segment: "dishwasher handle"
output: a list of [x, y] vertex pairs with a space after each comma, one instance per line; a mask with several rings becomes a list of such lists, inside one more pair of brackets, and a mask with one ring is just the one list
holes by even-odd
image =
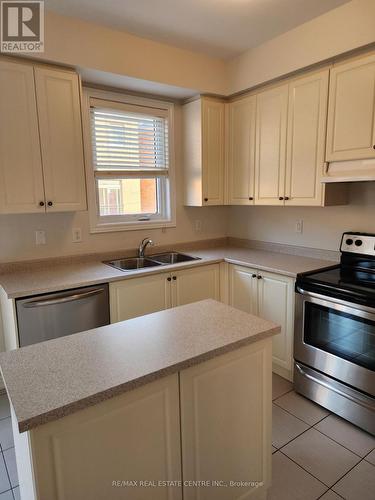
[[25, 302], [22, 307], [29, 308], [39, 307], [60, 304], [69, 302], [79, 300], [99, 294], [104, 292], [104, 288], [99, 288], [89, 291], [76, 293], [69, 295], [61, 297], [44, 299], [40, 300], [34, 300], [29, 302]]

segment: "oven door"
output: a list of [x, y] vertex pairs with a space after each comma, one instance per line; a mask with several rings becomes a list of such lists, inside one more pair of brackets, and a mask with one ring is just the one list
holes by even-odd
[[297, 288], [296, 305], [294, 355], [295, 359], [333, 378], [370, 395], [375, 397], [375, 310], [361, 305], [347, 302]]

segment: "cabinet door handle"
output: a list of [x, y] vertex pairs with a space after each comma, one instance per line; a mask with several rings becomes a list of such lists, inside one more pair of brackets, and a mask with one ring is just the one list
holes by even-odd
[[252, 201], [253, 199], [253, 197], [249, 197], [249, 200]]
[[288, 197], [283, 198], [287, 201], [288, 199], [289, 201], [289, 197]]
[[175, 276], [174, 275], [172, 279], [175, 281], [177, 280], [177, 277]]
[[285, 199], [283, 197], [279, 197], [280, 202], [281, 201]]
[[373, 149], [375, 149], [375, 145], [373, 145]]
[[252, 274], [252, 278], [256, 278], [258, 276], [256, 274]]
[[263, 278], [261, 277], [263, 276], [258, 275], [257, 278], [258, 280]]
[[208, 202], [208, 198], [204, 198], [204, 201], [207, 202]]
[[167, 280], [168, 281], [170, 282], [171, 281], [171, 277], [168, 277]]
[[43, 207], [45, 204], [45, 202], [44, 201], [40, 201], [39, 204], [39, 206]]
[[52, 206], [53, 204], [53, 202], [52, 201], [48, 201], [47, 204], [48, 206]]

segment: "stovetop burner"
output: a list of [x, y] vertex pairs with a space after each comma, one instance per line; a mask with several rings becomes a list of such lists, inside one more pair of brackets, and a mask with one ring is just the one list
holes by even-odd
[[296, 286], [307, 291], [319, 293], [349, 301], [375, 307], [375, 235], [350, 232], [343, 235], [340, 248], [341, 252], [340, 264], [326, 268], [301, 274], [297, 276]]

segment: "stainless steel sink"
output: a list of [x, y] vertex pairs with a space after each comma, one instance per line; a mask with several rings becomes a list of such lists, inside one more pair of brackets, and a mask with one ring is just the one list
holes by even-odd
[[107, 264], [117, 269], [125, 271], [135, 270], [152, 267], [160, 266], [162, 264], [153, 260], [146, 258], [131, 257], [133, 258], [127, 258], [121, 259], [105, 262]]
[[110, 261], [106, 261], [105, 264], [109, 265], [117, 269], [124, 271], [140, 270], [141, 269], [165, 265], [174, 264], [196, 260], [200, 260], [200, 258], [176, 252], [166, 252], [146, 257], [134, 257], [126, 258]]
[[200, 258], [176, 252], [165, 252], [167, 253], [163, 253], [154, 255], [150, 255], [150, 259], [159, 263], [164, 264], [174, 264], [178, 263], [191, 261], [196, 260], [200, 260]]

